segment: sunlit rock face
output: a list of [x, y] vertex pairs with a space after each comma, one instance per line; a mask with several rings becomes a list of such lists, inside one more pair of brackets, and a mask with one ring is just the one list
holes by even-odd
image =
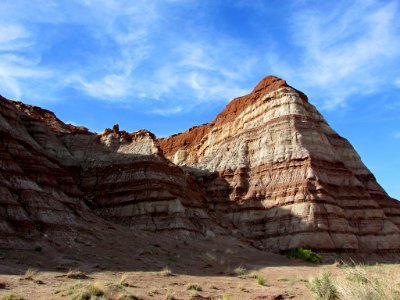
[[89, 132], [86, 128], [63, 123], [52, 112], [33, 106], [0, 98], [0, 247], [32, 247], [32, 242], [44, 240], [68, 247], [78, 241], [89, 241], [98, 238], [93, 230], [107, 230], [112, 222], [134, 229], [172, 233], [179, 238], [209, 238], [221, 234], [239, 237], [258, 247], [275, 251], [298, 247], [309, 247], [317, 250], [336, 251], [385, 252], [400, 249], [400, 204], [386, 194], [349, 143], [330, 128], [328, 124], [303, 93], [289, 86], [284, 80], [270, 76], [263, 79], [250, 94], [233, 100], [213, 121], [168, 138], [158, 139], [149, 131], [143, 130], [131, 133], [120, 130], [118, 125], [99, 134]]
[[234, 100], [210, 123], [193, 128], [188, 131], [160, 140], [160, 145], [166, 157], [202, 179], [207, 193], [209, 210], [218, 215], [221, 223], [266, 249], [281, 250], [301, 246], [324, 250], [386, 251], [400, 248], [400, 204], [387, 195], [364, 164], [349, 142], [337, 134], [327, 123], [321, 114], [308, 101], [306, 96], [288, 85], [281, 79], [270, 76], [262, 80], [256, 88], [248, 95]]

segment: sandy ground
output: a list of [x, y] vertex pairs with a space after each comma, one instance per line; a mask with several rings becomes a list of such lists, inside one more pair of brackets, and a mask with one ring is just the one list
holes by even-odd
[[[25, 299], [72, 299], [92, 284], [104, 293], [98, 299], [266, 299], [313, 299], [305, 284], [309, 278], [320, 275], [327, 270], [334, 275], [344, 271], [332, 263], [317, 265], [287, 258], [281, 255], [258, 250], [230, 237], [221, 237], [211, 240], [185, 240], [169, 235], [163, 235], [139, 232], [119, 232], [117, 227], [116, 232], [100, 239], [96, 245], [79, 241], [65, 248], [45, 244], [40, 251], [30, 250], [0, 250], [0, 298], [8, 294], [20, 295]], [[79, 271], [86, 274], [88, 278], [70, 278], [66, 276], [70, 270]], [[38, 270], [30, 277], [25, 275], [28, 269]]]

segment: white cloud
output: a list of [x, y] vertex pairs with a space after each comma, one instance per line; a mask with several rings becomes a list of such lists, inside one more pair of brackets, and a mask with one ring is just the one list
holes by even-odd
[[183, 110], [184, 109], [180, 106], [178, 106], [174, 108], [158, 109], [153, 109], [151, 112], [151, 113], [159, 115], [166, 116], [177, 114], [182, 112]]
[[109, 74], [98, 80], [88, 81], [78, 76], [72, 77], [66, 80], [67, 83], [75, 83], [77, 88], [82, 90], [89, 95], [96, 98], [107, 99], [111, 99], [111, 100], [128, 96], [132, 87], [131, 83], [127, 77], [113, 74]]
[[0, 51], [9, 51], [18, 50], [27, 46], [30, 45], [28, 39], [30, 35], [26, 29], [22, 26], [18, 24], [0, 24]]
[[[179, 16], [180, 9], [199, 6], [197, 1], [149, 1], [107, 0], [39, 1], [40, 5], [27, 3], [21, 0], [14, 0], [12, 5], [8, 2], [0, 4], [7, 25], [0, 26], [0, 50], [8, 50], [0, 56], [0, 75], [3, 79], [1, 88], [7, 90], [17, 98], [26, 93], [30, 95], [36, 90], [39, 82], [44, 86], [44, 78], [51, 78], [49, 89], [73, 88], [99, 100], [117, 102], [122, 105], [137, 101], [145, 102], [150, 112], [156, 105], [165, 106], [164, 111], [173, 112], [176, 107], [183, 107], [179, 113], [186, 112], [206, 101], [227, 101], [248, 92], [247, 79], [268, 69], [274, 74], [282, 77], [295, 87], [302, 89], [314, 99], [321, 99], [324, 108], [344, 107], [354, 94], [376, 92], [380, 85], [391, 82], [400, 87], [399, 77], [393, 82], [393, 70], [399, 62], [400, 53], [399, 6], [397, 2], [359, 1], [350, 7], [340, 2], [330, 10], [310, 10], [307, 5], [292, 11], [292, 31], [296, 54], [291, 56], [292, 60], [284, 60], [285, 49], [279, 48], [279, 41], [268, 42], [257, 48], [232, 35], [225, 34], [216, 30], [203, 30], [204, 21], [191, 22], [190, 18]], [[56, 39], [63, 36], [65, 28], [78, 28], [83, 34], [79, 40], [82, 46], [80, 61], [43, 64], [41, 58], [45, 55], [43, 48], [56, 46], [47, 43], [40, 26], [48, 27]], [[250, 6], [263, 12], [270, 8], [261, 1], [257, 1]], [[237, 1], [234, 6], [248, 7], [247, 2]]]
[[[323, 105], [330, 110], [339, 106], [345, 106], [354, 94], [363, 94], [373, 93], [380, 89], [380, 85], [390, 82], [394, 67], [399, 62], [400, 50], [400, 29], [398, 21], [400, 17], [398, 2], [358, 1], [349, 7], [339, 2], [334, 9], [325, 11], [304, 9], [296, 12], [292, 29], [294, 41], [301, 50], [298, 61], [288, 62], [282, 62], [280, 55], [269, 60], [272, 67], [290, 81], [300, 87], [305, 87], [320, 98], [324, 97]], [[273, 66], [272, 62], [278, 64]]]
[[[37, 89], [38, 81], [44, 77], [51, 77], [51, 85], [48, 85], [47, 94], [53, 90], [71, 87], [101, 101], [110, 101], [126, 105], [134, 101], [145, 101], [151, 110], [155, 105], [164, 105], [163, 113], [178, 113], [176, 107], [181, 107], [185, 112], [205, 101], [226, 101], [248, 92], [243, 87], [243, 78], [247, 78], [257, 67], [258, 59], [244, 43], [215, 32], [200, 31], [201, 24], [193, 25], [185, 16], [175, 24], [175, 20], [168, 18], [184, 7], [194, 8], [199, 4], [195, 1], [150, 1], [106, 0], [40, 1], [40, 5], [32, 5], [21, 0], [16, 0], [12, 3], [0, 3], [0, 9], [14, 24], [0, 31], [0, 50], [4, 48], [10, 50], [0, 64], [0, 75], [5, 78], [0, 88], [9, 90], [13, 97], [19, 98], [24, 94], [33, 95]], [[93, 49], [79, 49], [88, 52], [80, 61], [60, 61], [61, 64], [43, 65], [40, 58], [44, 55], [43, 49], [56, 46], [58, 40], [70, 26], [83, 32], [78, 41], [88, 40], [82, 47], [93, 45]], [[44, 26], [50, 28], [50, 45], [41, 31]], [[195, 35], [180, 34], [182, 26], [188, 26], [187, 32], [196, 32]], [[13, 32], [12, 37], [6, 36], [9, 31]], [[153, 113], [162, 112], [154, 108]]]

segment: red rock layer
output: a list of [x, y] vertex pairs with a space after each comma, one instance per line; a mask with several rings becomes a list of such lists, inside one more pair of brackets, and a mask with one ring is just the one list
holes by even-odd
[[278, 89], [281, 87], [287, 86], [286, 81], [283, 80], [274, 76], [267, 76], [254, 88], [251, 94], [232, 100], [226, 107], [212, 122], [198, 126], [195, 126], [186, 131], [179, 134], [173, 135], [166, 139], [159, 139], [160, 146], [166, 156], [171, 156], [179, 149], [187, 149], [199, 144], [201, 140], [210, 130], [214, 126], [218, 126], [231, 121], [238, 117], [244, 109], [256, 101], [260, 97], [270, 92]]
[[50, 239], [67, 245], [80, 234], [92, 237], [92, 227], [106, 227], [104, 219], [134, 228], [155, 231], [173, 231], [182, 236], [211, 236], [221, 233], [244, 237], [257, 246], [276, 251], [297, 247], [310, 247], [317, 250], [336, 251], [398, 251], [400, 247], [400, 203], [389, 197], [376, 181], [348, 141], [334, 132], [316, 109], [308, 102], [307, 97], [278, 78], [270, 76], [262, 80], [249, 95], [235, 99], [211, 123], [191, 128], [187, 131], [158, 141], [153, 134], [145, 130], [134, 133], [120, 131], [118, 125], [99, 134], [91, 133], [85, 128], [65, 124], [48, 110], [0, 98], [0, 247], [22, 247], [30, 241], [41, 239]]
[[349, 143], [332, 130], [321, 115], [308, 101], [304, 94], [288, 86], [285, 82], [274, 77], [267, 77], [258, 84], [251, 94], [232, 101], [214, 121], [196, 128], [195, 135], [192, 130], [161, 140], [160, 145], [166, 157], [178, 165], [185, 166], [191, 173], [202, 178], [206, 188], [210, 211], [218, 215], [218, 221], [262, 247], [275, 251], [296, 247], [310, 247], [315, 249], [331, 251], [390, 251], [400, 249], [400, 231], [399, 227], [400, 207], [399, 202], [390, 198], [378, 184]]
[[64, 245], [68, 246], [77, 235], [73, 233], [90, 234], [90, 229], [86, 225], [96, 219], [86, 208], [81, 199], [81, 193], [74, 178], [74, 170], [69, 170], [52, 156], [54, 150], [52, 140], [57, 143], [57, 139], [51, 130], [42, 121], [23, 113], [10, 102], [4, 99], [0, 99], [0, 191], [0, 247], [10, 247], [17, 248], [29, 246], [33, 248], [33, 241], [62, 240]]
[[212, 235], [220, 229], [212, 225], [204, 206], [204, 194], [192, 177], [186, 174], [178, 167], [172, 164], [161, 155], [153, 134], [144, 130], [134, 133], [119, 131], [118, 125], [100, 135], [89, 133], [86, 129], [64, 124], [49, 111], [1, 98], [0, 103], [0, 240], [0, 247], [33, 247], [32, 241], [47, 240], [68, 245], [68, 239], [75, 239], [77, 235], [86, 235], [85, 241], [92, 239], [92, 226], [100, 227], [103, 220], [97, 216], [111, 221], [136, 228], [157, 231], [173, 230], [180, 234], [201, 236]]

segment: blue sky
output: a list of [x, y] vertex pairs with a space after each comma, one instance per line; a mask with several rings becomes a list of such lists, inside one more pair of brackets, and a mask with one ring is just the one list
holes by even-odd
[[91, 131], [100, 131], [119, 122], [120, 128], [131, 132], [145, 127], [159, 136], [166, 136], [212, 120], [232, 98], [248, 93], [265, 76], [271, 74], [284, 78], [289, 84], [306, 93], [336, 131], [352, 143], [364, 161], [391, 196], [400, 198], [400, 51], [400, 3], [396, 1], [329, 1], [191, 0], [0, 0], [0, 94], [6, 97], [41, 106], [55, 112], [63, 121], [88, 127]]

